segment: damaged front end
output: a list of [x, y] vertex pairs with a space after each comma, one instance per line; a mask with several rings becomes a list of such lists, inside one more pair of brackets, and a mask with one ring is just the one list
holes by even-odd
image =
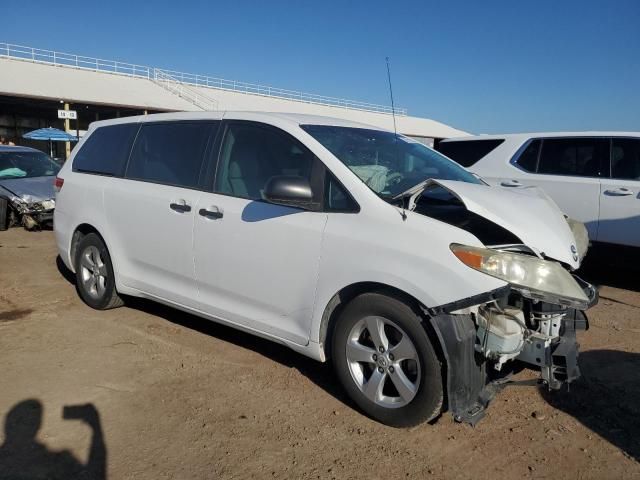
[[451, 244], [451, 253], [471, 269], [505, 281], [505, 287], [488, 293], [427, 310], [427, 315], [440, 341], [447, 369], [448, 407], [456, 420], [474, 424], [484, 416], [484, 412], [490, 401], [501, 388], [511, 383], [510, 374], [515, 366], [523, 364], [540, 372], [539, 379], [527, 383], [542, 384], [553, 391], [579, 378], [577, 331], [588, 329], [588, 321], [584, 312], [598, 301], [598, 290], [570, 272], [579, 267], [588, 247], [588, 238], [583, 225], [565, 217], [541, 192], [533, 191], [511, 194], [487, 187], [466, 184], [459, 187], [455, 182], [429, 181], [423, 190], [412, 192], [407, 205], [411, 210], [466, 230], [478, 238], [486, 247]]
[[[557, 390], [579, 378], [577, 331], [589, 329], [588, 319], [582, 310], [524, 297], [521, 293], [509, 286], [487, 294], [483, 299], [475, 298], [430, 310], [426, 312], [441, 344], [447, 367], [448, 407], [457, 421], [474, 424], [482, 418], [489, 403], [502, 388], [512, 383], [511, 377], [512, 367], [519, 363], [540, 371], [539, 379], [528, 383], [541, 384], [552, 390]], [[598, 298], [597, 289], [584, 283], [585, 293], [589, 299], [585, 309], [597, 303]], [[464, 306], [472, 302], [476, 305]], [[480, 300], [485, 303], [476, 304]]]
[[32, 196], [27, 194], [23, 195], [18, 195], [4, 188], [3, 196], [8, 200], [8, 227], [17, 226], [22, 226], [28, 230], [33, 230], [38, 229], [53, 222], [53, 215], [55, 207], [55, 201], [53, 198], [47, 199], [36, 199]]

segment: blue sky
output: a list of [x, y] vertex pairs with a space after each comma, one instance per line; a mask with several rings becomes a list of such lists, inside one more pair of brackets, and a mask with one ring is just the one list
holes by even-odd
[[68, 0], [63, 2], [13, 1], [3, 7], [0, 41], [130, 62], [384, 104], [389, 103], [384, 56], [390, 56], [396, 105], [408, 108], [410, 114], [432, 118], [475, 133], [489, 133], [546, 130], [640, 130], [640, 0], [438, 1], [352, 1], [170, 2], [142, 2], [113, 0], [93, 3]]

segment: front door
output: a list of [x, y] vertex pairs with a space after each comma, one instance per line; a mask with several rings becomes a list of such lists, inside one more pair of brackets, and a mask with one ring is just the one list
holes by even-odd
[[611, 178], [602, 179], [600, 202], [600, 227], [598, 232], [597, 241], [616, 244], [640, 247], [640, 139], [632, 138], [613, 138], [611, 150]]
[[195, 207], [194, 249], [196, 278], [199, 295], [199, 309], [219, 318], [264, 333], [303, 345], [308, 341], [319, 270], [321, 242], [328, 215], [321, 210], [310, 211], [270, 204], [262, 198], [266, 182], [274, 175], [300, 176], [309, 179], [316, 198], [322, 198], [321, 162], [292, 136], [280, 130], [251, 122], [228, 122], [220, 148], [220, 154], [213, 193], [203, 193]]

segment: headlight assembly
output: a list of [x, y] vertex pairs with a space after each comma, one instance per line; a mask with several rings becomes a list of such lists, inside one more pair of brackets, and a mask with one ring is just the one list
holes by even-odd
[[589, 299], [571, 275], [559, 263], [543, 260], [532, 256], [483, 248], [453, 244], [450, 247], [455, 256], [467, 266], [483, 273], [503, 280], [509, 283], [525, 297], [556, 304], [565, 305], [580, 309], [588, 309]]
[[578, 221], [568, 217], [567, 216], [566, 220], [569, 225], [572, 232], [574, 236], [576, 244], [577, 253], [580, 259], [583, 259], [586, 254], [589, 247], [589, 239], [587, 230], [584, 223]]

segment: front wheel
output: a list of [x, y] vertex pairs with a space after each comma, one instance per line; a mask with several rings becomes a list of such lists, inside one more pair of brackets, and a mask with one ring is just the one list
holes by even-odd
[[366, 293], [357, 297], [346, 306], [335, 327], [332, 340], [332, 354], [335, 371], [347, 393], [362, 410], [373, 418], [385, 424], [396, 427], [409, 427], [431, 420], [441, 413], [443, 401], [443, 391], [441, 366], [435, 351], [418, 315], [405, 303], [395, 298], [377, 293]]

